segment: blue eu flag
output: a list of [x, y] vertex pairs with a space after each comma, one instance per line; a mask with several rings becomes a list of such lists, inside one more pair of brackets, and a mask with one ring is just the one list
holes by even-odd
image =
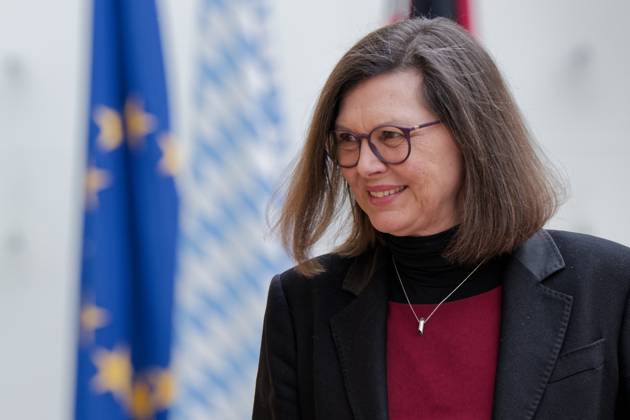
[[179, 164], [177, 148], [170, 133], [168, 109], [156, 6], [153, 0], [93, 0], [93, 36], [89, 136], [85, 185], [86, 189], [82, 256], [80, 326], [78, 349], [75, 418], [83, 420], [108, 419], [165, 419], [173, 397], [172, 373], [169, 366], [172, 330], [171, 314], [172, 310], [178, 206], [173, 176]]

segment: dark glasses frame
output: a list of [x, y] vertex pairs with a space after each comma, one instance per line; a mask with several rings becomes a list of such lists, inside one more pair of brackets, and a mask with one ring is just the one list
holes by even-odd
[[[354, 167], [358, 164], [360, 157], [360, 144], [362, 139], [366, 139], [372, 152], [382, 163], [395, 165], [404, 163], [410, 155], [411, 151], [411, 132], [424, 128], [436, 125], [441, 123], [441, 119], [429, 122], [410, 127], [402, 127], [390, 124], [386, 124], [380, 125], [374, 128], [368, 133], [357, 133], [353, 131], [344, 129], [338, 129], [330, 131], [330, 137], [326, 151], [329, 158], [337, 165], [343, 168], [350, 168]], [[384, 158], [373, 143], [371, 139], [372, 133], [384, 127], [390, 127], [395, 128], [401, 131], [407, 143], [407, 152], [403, 159], [395, 161], [389, 161]], [[359, 152], [355, 163], [350, 165], [341, 165], [335, 156], [335, 138], [337, 133], [346, 133], [351, 135], [359, 142]]]

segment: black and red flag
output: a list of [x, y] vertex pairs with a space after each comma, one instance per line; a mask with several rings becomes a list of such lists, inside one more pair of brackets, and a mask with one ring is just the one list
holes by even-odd
[[471, 29], [470, 0], [412, 0], [410, 16], [415, 17], [419, 16], [430, 17], [436, 17], [440, 16], [450, 18], [469, 30]]
[[412, 17], [417, 17], [421, 16], [428, 17], [435, 17], [442, 16], [453, 20], [470, 31], [472, 28], [472, 21], [470, 0], [390, 0], [388, 3], [388, 14], [390, 23]]

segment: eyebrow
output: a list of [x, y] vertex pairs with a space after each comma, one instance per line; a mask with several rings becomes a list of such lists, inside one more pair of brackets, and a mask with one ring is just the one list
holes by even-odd
[[[372, 126], [371, 130], [377, 127], [386, 126], [408, 127], [412, 127], [413, 125], [414, 124], [410, 125], [407, 123], [403, 123], [392, 121], [384, 121], [386, 122], [379, 123], [373, 126]], [[341, 130], [354, 132], [358, 132], [358, 131], [348, 128], [342, 124], [338, 124], [336, 123], [334, 127], [335, 130]]]

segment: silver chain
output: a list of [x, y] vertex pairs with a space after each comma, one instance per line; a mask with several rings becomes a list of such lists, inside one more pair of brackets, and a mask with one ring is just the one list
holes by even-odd
[[437, 304], [437, 305], [433, 310], [426, 318], [422, 318], [418, 317], [411, 303], [403, 283], [400, 275], [393, 254], [392, 256], [392, 260], [395, 270], [397, 276], [406, 299], [409, 306], [414, 316], [418, 322], [418, 330], [420, 335], [423, 335], [424, 326], [443, 303], [469, 279], [485, 261], [480, 262], [443, 300]]

